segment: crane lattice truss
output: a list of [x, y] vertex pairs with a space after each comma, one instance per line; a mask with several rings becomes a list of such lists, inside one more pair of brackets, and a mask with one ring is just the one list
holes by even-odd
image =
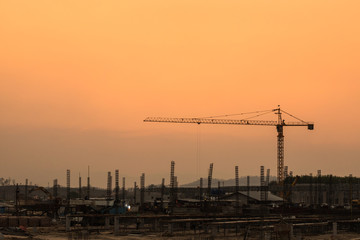
[[[276, 127], [278, 135], [277, 136], [277, 179], [280, 184], [285, 178], [284, 173], [284, 142], [283, 127], [288, 126], [304, 126], [308, 128], [308, 130], [313, 130], [315, 125], [311, 122], [306, 122], [288, 113], [283, 110], [279, 107], [271, 110], [252, 112], [257, 114], [259, 114], [250, 118], [251, 118], [263, 115], [272, 112], [278, 115], [277, 121], [261, 120], [249, 120], [249, 118], [245, 119], [236, 120], [234, 119], [219, 119], [215, 117], [225, 117], [237, 115], [242, 115], [247, 113], [218, 116], [203, 118], [175, 118], [153, 117], [149, 117], [144, 120], [144, 122], [153, 122], [176, 123], [184, 123], [207, 124], [221, 124], [244, 125], [274, 126]], [[285, 122], [282, 118], [283, 113], [297, 120], [299, 120], [295, 122]]]

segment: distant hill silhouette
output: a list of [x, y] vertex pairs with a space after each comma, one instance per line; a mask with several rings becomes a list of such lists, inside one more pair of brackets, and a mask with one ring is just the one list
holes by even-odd
[[[213, 180], [212, 178], [212, 187], [217, 187], [220, 180], [220, 186], [235, 186], [235, 179], [227, 179], [229, 180], [218, 179], [214, 178]], [[260, 177], [258, 176], [250, 176], [250, 185], [253, 186], [259, 186], [260, 184]], [[181, 185], [181, 187], [198, 187], [200, 184], [200, 180], [198, 180], [193, 182]], [[239, 180], [239, 185], [242, 186], [246, 186], [247, 184], [247, 177], [240, 177]], [[203, 187], [207, 187], [207, 181], [208, 181], [207, 177], [205, 178], [203, 178]], [[270, 182], [272, 181], [276, 181], [276, 177], [274, 176], [270, 176]]]

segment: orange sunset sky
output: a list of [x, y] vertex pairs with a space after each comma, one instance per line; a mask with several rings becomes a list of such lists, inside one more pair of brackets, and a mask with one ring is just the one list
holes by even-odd
[[359, 176], [360, 138], [359, 88], [360, 84], [360, 1], [303, 0], [299, 1], [232, 0], [226, 1], [202, 0], [42, 1], [0, 0], [0, 154], [1, 160], [0, 177], [10, 177], [24, 183], [26, 177], [35, 184], [46, 185], [57, 177], [61, 185], [65, 185], [66, 168], [72, 170], [72, 185], [76, 187], [79, 171], [84, 178], [90, 165], [93, 185], [105, 187], [107, 171], [120, 170], [120, 177], [127, 177], [127, 185], [131, 187], [144, 171], [146, 175], [146, 184], [159, 184], [164, 176], [169, 183], [170, 160], [176, 162], [176, 172], [180, 185], [199, 178], [196, 155], [200, 154], [200, 176], [206, 177], [209, 163], [214, 162], [214, 178], [230, 179], [234, 177], [234, 166], [239, 165], [240, 176], [259, 175], [259, 166], [263, 165], [276, 175], [276, 131], [275, 127], [146, 123], [142, 120], [148, 116], [197, 117], [273, 109], [279, 104], [285, 110], [307, 121], [315, 121], [315, 131], [310, 131], [302, 127], [285, 127], [285, 164], [296, 174], [316, 173], [319, 168], [323, 174], [349, 175]]

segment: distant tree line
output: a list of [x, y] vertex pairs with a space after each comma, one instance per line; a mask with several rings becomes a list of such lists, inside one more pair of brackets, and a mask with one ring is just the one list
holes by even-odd
[[284, 183], [287, 184], [293, 184], [297, 177], [296, 185], [297, 184], [308, 184], [312, 183], [333, 184], [350, 184], [348, 183], [359, 184], [360, 182], [360, 178], [347, 176], [343, 177], [330, 175], [314, 176], [306, 175], [303, 175], [299, 176], [289, 176], [285, 178]]
[[7, 179], [0, 177], [0, 186], [8, 186], [12, 184], [13, 185], [15, 185], [16, 182], [15, 179], [7, 178]]

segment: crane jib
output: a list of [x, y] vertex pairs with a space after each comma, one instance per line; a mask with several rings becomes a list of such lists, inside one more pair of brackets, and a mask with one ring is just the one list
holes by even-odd
[[[185, 123], [206, 124], [223, 124], [244, 125], [251, 125], [272, 126], [277, 126], [279, 125], [277, 121], [257, 120], [242, 120], [220, 119], [216, 119], [194, 118], [173, 118], [153, 117], [149, 117], [144, 120], [144, 122], [155, 122], [176, 123]], [[283, 126], [307, 126], [309, 130], [313, 130], [314, 128], [314, 124], [306, 122], [290, 122], [286, 123], [284, 122], [280, 125]]]

